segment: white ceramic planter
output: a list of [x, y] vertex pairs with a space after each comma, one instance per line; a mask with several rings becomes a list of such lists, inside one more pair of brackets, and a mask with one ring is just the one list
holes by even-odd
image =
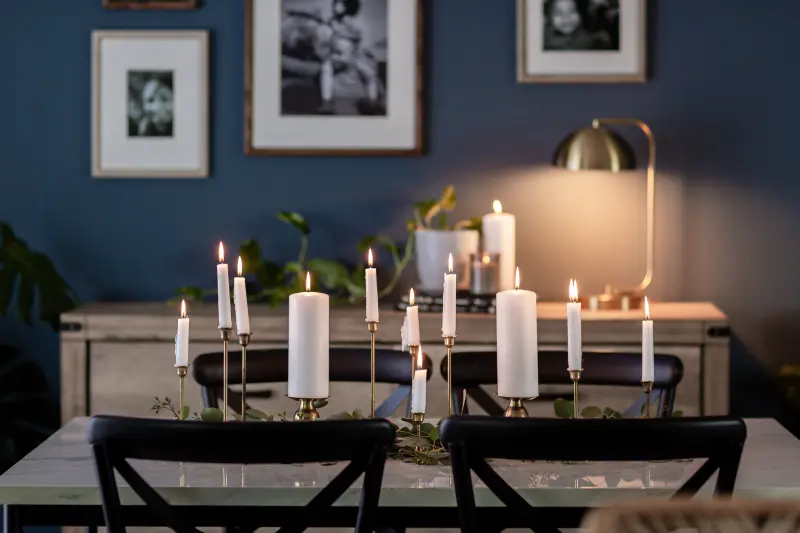
[[479, 249], [479, 232], [475, 230], [466, 230], [450, 231], [422, 229], [416, 231], [416, 267], [421, 289], [430, 292], [441, 292], [443, 288], [443, 275], [447, 271], [448, 255], [452, 252], [454, 261], [454, 269], [458, 275], [458, 287], [469, 287], [468, 268], [471, 254], [477, 254]]

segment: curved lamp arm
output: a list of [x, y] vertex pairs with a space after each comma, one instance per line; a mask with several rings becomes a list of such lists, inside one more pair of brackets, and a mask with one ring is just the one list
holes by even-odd
[[603, 118], [592, 120], [592, 127], [597, 128], [601, 125], [632, 125], [638, 127], [646, 136], [648, 140], [649, 154], [646, 175], [646, 259], [645, 275], [639, 285], [635, 290], [641, 294], [652, 283], [654, 259], [654, 226], [655, 204], [655, 174], [656, 146], [654, 136], [649, 126], [641, 120], [630, 118]]

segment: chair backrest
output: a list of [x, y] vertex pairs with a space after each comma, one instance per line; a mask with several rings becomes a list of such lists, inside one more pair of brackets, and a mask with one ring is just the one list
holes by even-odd
[[[134, 459], [175, 462], [256, 464], [349, 461], [349, 465], [307, 504], [305, 516], [311, 516], [335, 502], [361, 475], [365, 475], [356, 527], [356, 531], [372, 531], [388, 448], [395, 440], [395, 430], [388, 421], [381, 419], [319, 421], [312, 423], [273, 422], [231, 423], [198, 422], [107, 416], [95, 416], [89, 422], [88, 439], [93, 448], [106, 523], [111, 533], [125, 532], [114, 470], [118, 472], [136, 493], [167, 525], [180, 533], [200, 533], [176, 516], [170, 506], [131, 466], [127, 460]], [[292, 523], [293, 528], [307, 527], [299, 523]]]
[[[288, 349], [284, 348], [247, 350], [247, 384], [282, 383], [288, 381]], [[329, 373], [331, 382], [371, 382], [370, 350], [361, 348], [330, 348]], [[223, 352], [212, 352], [198, 355], [192, 362], [192, 371], [194, 379], [201, 387], [205, 407], [218, 407], [222, 400], [224, 377]], [[376, 349], [375, 360], [376, 382], [406, 386], [402, 392], [408, 393], [412, 376], [412, 358], [408, 353], [395, 350]], [[229, 356], [229, 384], [241, 384], [241, 357]], [[230, 391], [229, 398], [229, 407], [237, 411], [241, 409], [241, 396]], [[425, 354], [422, 367], [428, 370], [427, 379], [431, 379], [432, 360]], [[393, 408], [382, 406], [381, 412], [388, 410], [387, 415], [397, 407], [396, 402]], [[258, 397], [255, 393], [249, 392], [247, 397]]]
[[592, 510], [585, 518], [580, 528], [587, 533], [658, 533], [681, 530], [686, 531], [735, 533], [780, 532], [793, 532], [800, 531], [800, 501], [684, 500], [652, 501], [648, 500], [613, 505]]
[[732, 494], [746, 435], [746, 427], [742, 419], [730, 417], [713, 417], [654, 419], [515, 419], [481, 416], [454, 416], [443, 420], [440, 430], [441, 441], [450, 455], [462, 531], [477, 531], [475, 505], [471, 472], [475, 473], [496, 496], [532, 530], [542, 517], [487, 463], [486, 458], [561, 461], [632, 461], [706, 459], [705, 463], [677, 490], [676, 495], [689, 496], [694, 494], [718, 471], [715, 495]]
[[[462, 352], [453, 355], [452, 368], [453, 401], [455, 412], [461, 412], [465, 402], [463, 390], [491, 415], [502, 415], [503, 410], [480, 386], [497, 384], [497, 352], [489, 351], [476, 352]], [[583, 352], [584, 367], [580, 381], [582, 385], [627, 386], [641, 387], [641, 354], [612, 352]], [[657, 353], [654, 357], [654, 372], [653, 397], [659, 400], [657, 412], [663, 415], [671, 414], [676, 389], [683, 376], [683, 365], [679, 357]], [[571, 384], [570, 376], [567, 370], [567, 353], [563, 351], [540, 351], [538, 355], [539, 383], [552, 385]], [[445, 357], [440, 367], [441, 375], [447, 379], [447, 361]], [[642, 397], [632, 409], [637, 413], [644, 401]]]

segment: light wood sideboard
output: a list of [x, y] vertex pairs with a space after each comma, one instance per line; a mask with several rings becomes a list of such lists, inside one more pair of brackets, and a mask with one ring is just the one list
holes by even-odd
[[[177, 379], [173, 365], [177, 313], [175, 307], [160, 303], [92, 303], [62, 315], [61, 348], [61, 399], [63, 423], [77, 416], [105, 413], [149, 417], [153, 396], [177, 396]], [[684, 377], [677, 394], [676, 407], [688, 415], [728, 413], [729, 400], [729, 329], [727, 317], [711, 303], [655, 303], [650, 308], [655, 322], [656, 352], [678, 355], [684, 363]], [[584, 351], [615, 350], [641, 352], [641, 311], [583, 311]], [[434, 418], [446, 413], [446, 386], [438, 370], [445, 353], [441, 337], [441, 314], [419, 314], [423, 349], [434, 360], [434, 372], [428, 388], [428, 413]], [[251, 348], [286, 346], [288, 330], [287, 309], [254, 305], [250, 307], [253, 336]], [[495, 350], [496, 327], [494, 315], [459, 314], [455, 352]], [[330, 328], [331, 346], [369, 346], [363, 307], [332, 307]], [[190, 359], [203, 352], [222, 350], [215, 304], [195, 304], [190, 308], [191, 326]], [[540, 349], [564, 349], [566, 345], [565, 304], [543, 302], [538, 305], [538, 333]], [[369, 405], [369, 384], [331, 384], [331, 403], [321, 414], [360, 408], [365, 412]], [[639, 395], [639, 390], [581, 387], [581, 404], [607, 406], [623, 410]], [[382, 308], [380, 328], [376, 338], [379, 345], [398, 348], [403, 313]], [[294, 404], [285, 397], [285, 385], [273, 386], [273, 397], [255, 405], [272, 413], [293, 410]], [[187, 380], [187, 401], [194, 411], [200, 409], [200, 390], [189, 376]], [[534, 416], [552, 416], [552, 401], [539, 400], [527, 406]], [[570, 397], [572, 388], [542, 387], [542, 392]], [[390, 394], [390, 386], [377, 386], [376, 393], [380, 400]], [[239, 357], [238, 344], [232, 342], [232, 358]], [[592, 364], [591, 357], [586, 357], [584, 367]]]

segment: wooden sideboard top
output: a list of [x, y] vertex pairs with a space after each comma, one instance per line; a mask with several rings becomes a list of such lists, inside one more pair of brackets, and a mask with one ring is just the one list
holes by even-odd
[[[90, 303], [62, 315], [62, 339], [123, 341], [130, 340], [174, 341], [178, 306], [162, 303]], [[652, 318], [656, 321], [655, 340], [698, 343], [710, 337], [727, 337], [727, 316], [710, 302], [687, 302], [683, 303], [653, 302], [651, 306]], [[585, 342], [640, 342], [642, 311], [591, 311], [584, 309], [583, 314], [583, 336]], [[249, 307], [254, 335], [253, 342], [286, 342], [288, 327], [287, 308], [253, 304]], [[362, 342], [368, 338], [363, 305], [336, 306], [331, 309], [331, 342]], [[566, 311], [564, 302], [541, 302], [538, 306], [539, 342], [566, 343]], [[458, 343], [495, 343], [496, 330], [494, 314], [458, 314]], [[219, 341], [216, 304], [211, 303], [189, 305], [192, 341]], [[384, 343], [397, 343], [404, 313], [387, 308], [380, 311], [381, 323], [376, 339]], [[441, 342], [441, 313], [420, 313], [420, 326], [423, 342]]]

